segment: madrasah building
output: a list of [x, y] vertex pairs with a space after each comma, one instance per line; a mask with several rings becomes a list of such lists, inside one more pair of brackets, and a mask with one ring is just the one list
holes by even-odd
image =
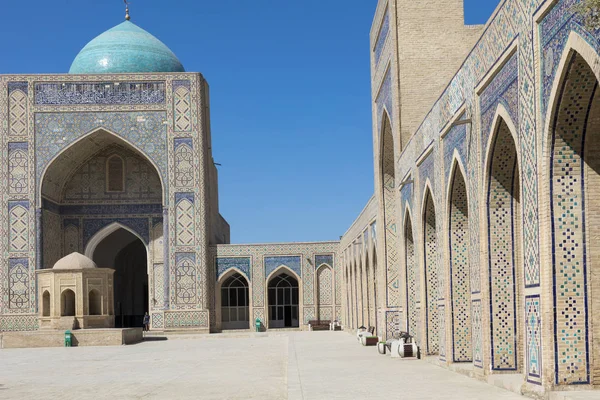
[[212, 157], [208, 84], [201, 74], [186, 72], [177, 58], [163, 43], [128, 20], [93, 39], [76, 57], [67, 75], [0, 75], [1, 164], [0, 249], [0, 331], [32, 331], [44, 328], [45, 318], [65, 310], [66, 292], [84, 290], [75, 280], [46, 290], [41, 278], [45, 271], [64, 265], [64, 257], [79, 252], [91, 261], [87, 265], [114, 269], [108, 292], [86, 291], [72, 303], [74, 316], [110, 310], [117, 326], [138, 326], [145, 311], [151, 315], [151, 330], [190, 330], [212, 332], [249, 328], [258, 318], [266, 328], [306, 328], [310, 320], [340, 320], [347, 330], [372, 325], [383, 340], [409, 331], [431, 361], [483, 378], [505, 375], [516, 376], [525, 393], [539, 394], [554, 390], [600, 387], [600, 312], [600, 266], [600, 195], [600, 117], [600, 36], [582, 21], [583, 16], [572, 9], [578, 0], [502, 0], [485, 26], [464, 26], [463, 0], [435, 0], [435, 4], [402, 0], [379, 0], [370, 34], [375, 188], [373, 197], [339, 242], [229, 245], [229, 226], [218, 210], [217, 172]]

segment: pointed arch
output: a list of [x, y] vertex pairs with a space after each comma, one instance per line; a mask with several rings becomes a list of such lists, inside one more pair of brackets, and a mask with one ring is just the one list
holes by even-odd
[[[547, 111], [544, 152], [548, 163], [544, 168], [547, 172], [550, 197], [550, 240], [552, 252], [550, 256], [552, 271], [541, 276], [553, 276], [554, 322], [554, 375], [556, 385], [589, 384], [600, 384], [600, 347], [595, 338], [600, 336], [600, 316], [591, 311], [600, 307], [600, 247], [595, 239], [600, 235], [600, 201], [596, 191], [600, 184], [600, 57], [582, 37], [572, 31], [562, 56], [558, 72], [555, 79]], [[535, 352], [530, 351], [529, 360], [537, 361]]]
[[487, 222], [488, 232], [487, 244], [491, 325], [491, 368], [495, 371], [519, 371], [522, 367], [520, 360], [523, 344], [519, 334], [523, 330], [521, 293], [523, 293], [522, 270], [522, 224], [520, 162], [515, 126], [503, 106], [499, 106], [494, 118], [493, 129], [487, 149], [485, 176]]
[[279, 265], [267, 278], [267, 295], [269, 310], [268, 328], [299, 327], [302, 301], [302, 291], [300, 286], [301, 282], [300, 276], [291, 269], [284, 265]]
[[235, 267], [233, 267], [228, 270], [218, 279], [215, 292], [216, 302], [216, 317], [221, 329], [248, 329], [250, 317], [249, 314], [251, 294], [251, 287], [249, 279], [242, 271]]
[[472, 339], [471, 304], [469, 230], [469, 214], [468, 193], [464, 170], [460, 163], [460, 158], [455, 155], [451, 170], [447, 199], [448, 199], [448, 227], [450, 278], [450, 298], [452, 321], [453, 362], [473, 362]]
[[425, 303], [426, 339], [426, 348], [428, 354], [438, 354], [440, 346], [440, 328], [440, 322], [438, 306], [439, 292], [438, 269], [438, 246], [437, 223], [435, 202], [429, 181], [426, 181], [422, 207], [422, 225], [424, 261]]
[[318, 319], [323, 320], [333, 320], [334, 318], [333, 309], [335, 301], [333, 290], [334, 286], [334, 277], [333, 268], [329, 265], [324, 263], [319, 266], [315, 272], [317, 293], [317, 302], [319, 309], [317, 313]]
[[404, 243], [406, 287], [407, 309], [407, 325], [409, 333], [416, 338], [419, 343], [421, 339], [420, 333], [421, 311], [421, 283], [416, 254], [411, 211], [407, 203], [405, 211], [405, 215], [403, 227]]

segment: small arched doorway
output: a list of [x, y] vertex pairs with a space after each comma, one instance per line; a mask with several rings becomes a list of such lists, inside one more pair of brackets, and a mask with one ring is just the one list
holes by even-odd
[[43, 299], [43, 305], [42, 316], [47, 317], [51, 316], [50, 315], [50, 303], [51, 305], [50, 294], [48, 290], [44, 291], [42, 301]]
[[[113, 228], [108, 227], [105, 232], [113, 231], [104, 236], [100, 241], [92, 240], [92, 243], [97, 243], [94, 249], [90, 249], [85, 253], [91, 253], [93, 261], [101, 268], [111, 268], [115, 270], [113, 286], [114, 290], [115, 327], [142, 327], [144, 313], [149, 311], [148, 277], [147, 264], [147, 250], [145, 245], [139, 237], [123, 227], [114, 226]], [[103, 235], [102, 231], [98, 235]]]
[[294, 277], [284, 272], [282, 272], [270, 279], [268, 286], [269, 322], [269, 328], [290, 328], [299, 327], [299, 299], [298, 280]]
[[67, 289], [62, 292], [61, 297], [61, 316], [75, 316], [76, 306], [75, 293], [71, 289]]
[[248, 282], [241, 274], [236, 272], [225, 280], [221, 286], [221, 315], [222, 329], [249, 329], [249, 295]]

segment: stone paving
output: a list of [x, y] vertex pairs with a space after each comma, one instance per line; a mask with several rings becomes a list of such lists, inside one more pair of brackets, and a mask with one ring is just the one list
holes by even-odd
[[523, 397], [422, 361], [401, 360], [379, 355], [374, 347], [361, 347], [352, 336], [342, 332], [282, 332], [264, 334], [186, 335], [172, 336], [163, 341], [155, 340], [132, 346], [0, 350], [0, 399], [78, 399], [82, 398], [105, 399], [255, 399], [291, 400], [306, 399], [519, 399]]

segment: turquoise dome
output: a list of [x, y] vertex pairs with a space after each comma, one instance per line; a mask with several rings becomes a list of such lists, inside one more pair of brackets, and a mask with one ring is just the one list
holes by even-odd
[[151, 34], [129, 21], [125, 21], [100, 35], [88, 43], [80, 52], [72, 63], [69, 73], [74, 74], [136, 73], [177, 72], [185, 72], [183, 65], [171, 50], [163, 43]]

